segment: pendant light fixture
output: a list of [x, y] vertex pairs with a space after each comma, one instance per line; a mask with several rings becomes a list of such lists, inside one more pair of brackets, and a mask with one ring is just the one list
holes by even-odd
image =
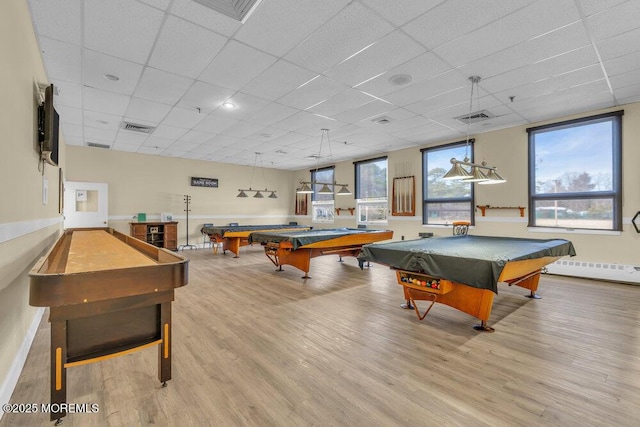
[[[295, 191], [299, 194], [307, 194], [314, 193], [313, 189], [315, 185], [319, 185], [322, 187], [318, 190], [318, 194], [352, 195], [352, 193], [348, 188], [347, 184], [340, 184], [335, 182], [331, 183], [314, 181], [300, 181], [301, 186]], [[322, 148], [325, 135], [326, 135], [329, 152], [331, 152], [330, 142], [328, 133], [329, 129], [322, 128], [321, 131], [321, 137], [320, 146], [315, 170], [316, 174], [319, 169], [319, 164], [322, 153]], [[340, 185], [341, 189], [337, 192], [335, 192], [335, 187]]]
[[265, 190], [252, 189], [253, 179], [258, 159], [258, 157], [263, 153], [255, 152], [255, 157], [250, 181], [250, 185], [248, 189], [239, 189], [239, 194], [236, 196], [240, 198], [245, 198], [249, 197], [246, 192], [255, 192], [255, 194], [251, 197], [256, 198], [264, 198], [263, 192], [266, 193], [272, 193], [267, 197], [273, 199], [277, 198], [276, 190], [270, 190], [266, 188], [266, 182], [264, 172], [264, 168], [261, 161], [260, 163], [262, 171], [263, 178], [263, 182], [265, 185]]
[[[479, 76], [472, 76], [468, 78], [471, 83], [471, 94], [470, 99], [469, 114], [466, 119], [467, 123], [467, 132], [465, 158], [462, 162], [454, 158], [451, 158], [452, 168], [441, 178], [445, 180], [460, 180], [466, 182], [476, 182], [480, 184], [497, 184], [507, 182], [496, 171], [495, 167], [487, 166], [485, 161], [480, 164], [472, 163], [468, 157], [470, 144], [470, 127], [472, 118], [473, 98], [475, 89], [479, 100], [479, 93], [478, 84], [481, 79]], [[470, 170], [465, 169], [463, 166], [469, 166]]]

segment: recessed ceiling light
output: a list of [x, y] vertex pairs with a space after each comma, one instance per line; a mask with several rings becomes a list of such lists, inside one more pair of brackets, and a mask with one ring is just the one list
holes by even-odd
[[104, 74], [104, 77], [109, 80], [114, 81], [118, 81], [121, 79], [117, 76], [112, 74]]
[[222, 104], [223, 107], [230, 109], [235, 108], [235, 104], [232, 103], [228, 101]]
[[412, 79], [412, 76], [405, 74], [398, 74], [391, 76], [388, 80], [389, 84], [396, 86], [408, 84]]

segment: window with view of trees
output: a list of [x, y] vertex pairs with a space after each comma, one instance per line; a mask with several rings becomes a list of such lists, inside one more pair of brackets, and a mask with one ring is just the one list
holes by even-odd
[[357, 212], [357, 224], [387, 224], [388, 200], [387, 193], [388, 189], [387, 166], [387, 156], [363, 161], [354, 162], [355, 170], [355, 193]]
[[622, 111], [527, 129], [529, 136], [529, 177], [530, 197], [529, 226], [605, 230], [621, 230], [621, 143]]
[[455, 221], [469, 221], [473, 223], [473, 198], [473, 184], [459, 180], [443, 180], [442, 178], [452, 166], [450, 159], [455, 158], [461, 160], [467, 157], [473, 162], [473, 139], [469, 143], [465, 141], [447, 145], [423, 149], [423, 224], [434, 225], [450, 224]]
[[[312, 222], [334, 223], [334, 194], [320, 194], [319, 192], [323, 185], [321, 184], [313, 184], [312, 205]], [[334, 183], [334, 166], [316, 169], [311, 171], [311, 182]]]

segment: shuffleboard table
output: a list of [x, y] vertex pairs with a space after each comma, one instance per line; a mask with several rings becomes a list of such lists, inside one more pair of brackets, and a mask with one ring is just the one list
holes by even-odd
[[[572, 242], [562, 239], [548, 240], [461, 235], [439, 238], [432, 238], [368, 245], [363, 247], [358, 260], [383, 264], [395, 269], [398, 284], [403, 286], [406, 303], [403, 308], [414, 309], [420, 320], [424, 318], [435, 302], [451, 306], [481, 320], [481, 324], [473, 327], [477, 330], [491, 332], [495, 330], [486, 324], [490, 317], [494, 295], [498, 292], [497, 282], [505, 282], [509, 285], [516, 285], [530, 290], [528, 297], [539, 298], [536, 293], [542, 269], [563, 256], [572, 256], [576, 254]], [[429, 308], [421, 315], [415, 303], [416, 299], [431, 301]]]
[[266, 255], [275, 266], [279, 267], [278, 271], [282, 271], [282, 265], [291, 265], [306, 273], [302, 278], [309, 279], [310, 262], [311, 258], [324, 255], [334, 254], [339, 255], [341, 260], [343, 256], [358, 256], [364, 245], [393, 238], [393, 231], [387, 230], [361, 229], [337, 228], [339, 229], [320, 229], [301, 231], [252, 232], [249, 237], [249, 242], [263, 245]]
[[312, 227], [301, 225], [239, 225], [237, 226], [224, 226], [202, 227], [201, 232], [208, 235], [213, 244], [213, 251], [217, 254], [217, 244], [221, 243], [223, 248], [223, 255], [228, 250], [235, 254], [235, 258], [239, 258], [240, 247], [249, 245], [249, 235], [254, 232], [286, 231], [303, 230], [308, 230]]
[[158, 345], [158, 378], [164, 387], [171, 378], [171, 308], [175, 289], [188, 284], [188, 259], [111, 229], [71, 229], [65, 231], [45, 256], [38, 261], [30, 272], [30, 306], [49, 307], [49, 320], [51, 324], [51, 405], [60, 410], [49, 415], [58, 425], [66, 414], [66, 368], [98, 361]]

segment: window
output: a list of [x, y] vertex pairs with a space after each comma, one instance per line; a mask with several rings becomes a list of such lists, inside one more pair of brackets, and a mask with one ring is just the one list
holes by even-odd
[[387, 194], [387, 156], [363, 161], [354, 162], [355, 168], [355, 193], [357, 213], [357, 224], [387, 224], [388, 201]]
[[442, 178], [452, 166], [450, 159], [454, 157], [459, 160], [468, 157], [473, 161], [473, 139], [468, 142], [464, 141], [437, 147], [423, 149], [423, 198], [424, 202], [423, 213], [423, 224], [432, 225], [439, 225], [450, 224], [455, 221], [469, 221], [473, 223], [473, 199], [473, 184], [458, 180], [443, 180]]
[[[312, 195], [312, 222], [330, 223], [334, 223], [334, 194], [323, 194], [319, 193], [323, 185], [321, 184], [313, 184], [314, 193]], [[334, 166], [325, 168], [315, 169], [311, 171], [311, 182], [334, 183]], [[333, 185], [329, 187], [333, 189]]]
[[622, 111], [595, 116], [527, 129], [529, 136], [529, 226], [605, 230], [621, 230], [622, 225], [621, 210], [621, 143]]

